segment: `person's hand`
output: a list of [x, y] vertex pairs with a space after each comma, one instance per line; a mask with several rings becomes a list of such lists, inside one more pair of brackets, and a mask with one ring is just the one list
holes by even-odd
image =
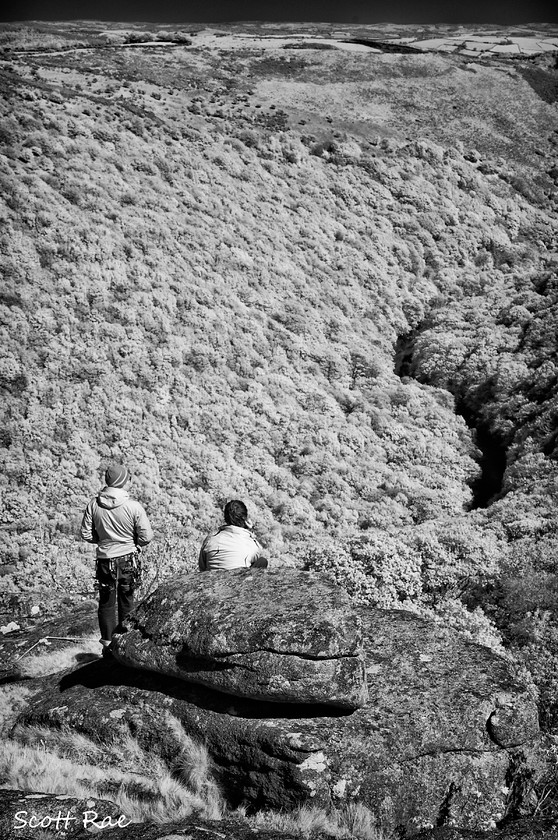
[[253, 527], [253, 524], [251, 519], [247, 518], [245, 521], [246, 528], [251, 531]]
[[267, 568], [269, 564], [268, 565], [268, 561], [265, 557], [259, 556], [252, 561], [251, 566], [253, 568]]

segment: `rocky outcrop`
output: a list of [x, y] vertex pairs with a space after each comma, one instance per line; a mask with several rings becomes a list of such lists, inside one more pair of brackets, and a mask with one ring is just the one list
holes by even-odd
[[126, 622], [127, 632], [114, 638], [112, 648], [117, 659], [124, 664], [156, 671], [242, 697], [276, 702], [321, 703], [351, 710], [365, 705], [367, 693], [360, 623], [344, 591], [320, 575], [293, 569], [257, 570], [187, 574], [174, 578], [164, 584], [133, 612]]
[[525, 779], [530, 750], [538, 733], [537, 712], [528, 686], [515, 677], [508, 661], [486, 648], [469, 642], [447, 628], [403, 611], [366, 609], [361, 615], [367, 663], [369, 699], [367, 706], [349, 714], [331, 707], [273, 703], [233, 697], [182, 680], [101, 661], [49, 681], [20, 721], [59, 727], [64, 724], [100, 739], [115, 739], [131, 731], [142, 744], [172, 762], [177, 758], [176, 730], [168, 718], [178, 719], [188, 736], [207, 745], [222, 789], [232, 806], [244, 802], [251, 807], [290, 808], [302, 802], [324, 805], [363, 801], [381, 821], [412, 835], [425, 826], [455, 825], [470, 829], [487, 829], [504, 815], [518, 775]]

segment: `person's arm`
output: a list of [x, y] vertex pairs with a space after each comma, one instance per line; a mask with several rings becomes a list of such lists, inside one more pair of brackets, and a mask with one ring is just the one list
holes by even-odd
[[136, 510], [136, 515], [134, 519], [134, 540], [135, 544], [141, 547], [148, 545], [152, 540], [154, 535], [146, 513], [142, 506], [138, 502]]
[[250, 567], [261, 568], [268, 568], [268, 561], [262, 554], [263, 548], [252, 534], [250, 535], [254, 543], [254, 553], [251, 559], [250, 563]]
[[203, 551], [203, 547], [200, 551], [198, 561], [199, 570], [202, 571], [206, 571], [207, 569], [207, 563], [204, 550]]
[[199, 571], [207, 571], [207, 560], [206, 556], [205, 551], [206, 540], [204, 540], [201, 547], [199, 554], [198, 561]]
[[87, 506], [83, 516], [80, 531], [81, 537], [84, 541], [95, 544], [99, 544], [99, 537], [94, 525], [92, 513], [92, 505], [90, 502]]

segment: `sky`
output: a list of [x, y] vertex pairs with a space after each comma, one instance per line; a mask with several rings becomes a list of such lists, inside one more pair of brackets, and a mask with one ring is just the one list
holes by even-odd
[[558, 22], [558, 3], [547, 0], [471, 0], [467, 2], [450, 0], [49, 0], [4, 0], [0, 21], [51, 20], [75, 20], [82, 19], [130, 22], [135, 21], [187, 23], [239, 21], [301, 21], [363, 23], [490, 23], [509, 24], [539, 22]]

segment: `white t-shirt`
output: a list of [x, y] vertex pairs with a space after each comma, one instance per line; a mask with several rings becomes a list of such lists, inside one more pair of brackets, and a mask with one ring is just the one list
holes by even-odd
[[224, 525], [217, 533], [207, 536], [201, 547], [199, 558], [199, 566], [202, 571], [209, 570], [228, 570], [240, 568], [248, 568], [261, 552], [262, 548], [251, 532], [244, 528], [232, 525]]

